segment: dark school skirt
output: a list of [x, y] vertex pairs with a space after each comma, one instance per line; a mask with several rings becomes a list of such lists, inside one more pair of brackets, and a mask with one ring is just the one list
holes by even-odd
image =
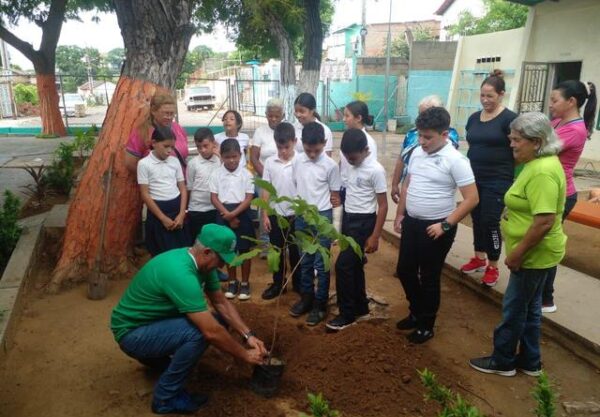
[[[148, 210], [145, 225], [145, 231], [146, 237], [145, 239], [146, 247], [152, 257], [169, 250], [189, 246], [190, 239], [188, 227], [185, 221], [183, 228], [171, 231], [167, 230], [156, 216]], [[165, 215], [174, 220], [180, 212], [181, 195], [174, 199], [165, 201], [160, 201], [154, 200], [157, 205]]]
[[[238, 228], [232, 228], [237, 237], [236, 250], [239, 253], [244, 253], [249, 251], [254, 245], [255, 243], [242, 237], [243, 236], [249, 236], [255, 238], [255, 231], [252, 220], [250, 216], [250, 211], [248, 208], [237, 217], [240, 221]], [[216, 223], [230, 227], [229, 222], [223, 219], [220, 213], [217, 213]], [[232, 211], [236, 209], [240, 204], [223, 204], [227, 210]]]

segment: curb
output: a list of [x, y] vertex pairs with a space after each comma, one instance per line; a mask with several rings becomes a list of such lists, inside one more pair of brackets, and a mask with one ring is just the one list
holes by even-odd
[[[542, 334], [552, 339], [573, 354], [598, 369], [600, 369], [600, 346], [592, 341], [587, 339], [583, 336], [565, 327], [548, 317], [543, 315], [542, 320]], [[498, 306], [502, 306], [503, 293], [493, 288], [488, 287], [484, 287], [476, 280], [462, 273], [456, 268], [446, 262], [443, 271], [443, 275], [473, 291], [478, 295], [492, 302]], [[382, 238], [393, 245], [399, 247], [400, 237], [385, 228], [382, 231]]]
[[24, 292], [27, 290], [28, 282], [33, 264], [33, 260], [38, 253], [43, 229], [43, 218], [42, 220], [25, 226], [3, 274], [0, 280], [0, 357], [5, 356], [12, 344], [17, 321], [21, 310]]

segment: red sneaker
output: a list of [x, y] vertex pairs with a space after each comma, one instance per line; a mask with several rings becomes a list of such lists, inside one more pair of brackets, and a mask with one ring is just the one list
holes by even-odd
[[480, 282], [490, 287], [492, 287], [496, 285], [499, 278], [499, 269], [492, 266], [488, 266], [485, 271], [485, 273]]
[[487, 265], [487, 260], [485, 259], [481, 259], [477, 257], [472, 257], [469, 262], [461, 266], [460, 270], [464, 273], [468, 274], [476, 272], [480, 272], [484, 271]]

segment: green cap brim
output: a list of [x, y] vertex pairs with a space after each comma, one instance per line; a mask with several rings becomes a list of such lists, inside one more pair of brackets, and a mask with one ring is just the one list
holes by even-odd
[[234, 264], [234, 260], [236, 256], [236, 252], [220, 252], [222, 253], [218, 253], [218, 254], [225, 263], [231, 266], [239, 266], [237, 265], [240, 263], [236, 262], [235, 265]]

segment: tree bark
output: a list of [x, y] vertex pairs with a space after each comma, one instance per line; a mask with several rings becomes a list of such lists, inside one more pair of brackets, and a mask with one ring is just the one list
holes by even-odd
[[33, 63], [36, 76], [38, 94], [40, 102], [40, 115], [42, 123], [42, 134], [64, 136], [66, 131], [60, 112], [58, 94], [55, 82], [55, 59], [56, 49], [65, 15], [67, 0], [52, 0], [46, 21], [38, 23], [42, 30], [42, 37], [39, 50], [35, 50], [31, 44], [20, 39], [5, 27], [0, 24], [0, 37], [13, 47], [18, 50]]
[[322, 56], [323, 30], [320, 14], [320, 0], [304, 0], [305, 15], [304, 34], [304, 52], [298, 88], [298, 92], [308, 92], [316, 96], [320, 73]]
[[292, 44], [291, 39], [288, 33], [285, 29], [280, 19], [268, 12], [264, 14], [269, 26], [269, 32], [274, 37], [278, 47], [280, 59], [280, 97], [284, 102], [286, 116], [290, 121], [294, 113], [293, 104], [296, 94], [296, 76], [295, 71], [296, 61]]
[[101, 270], [113, 278], [130, 277], [135, 269], [132, 262], [132, 242], [140, 219], [141, 202], [135, 176], [124, 167], [125, 147], [132, 130], [148, 116], [150, 98], [158, 92], [171, 92], [182, 66], [194, 29], [191, 23], [192, 1], [158, 0], [123, 0], [114, 2], [126, 49], [126, 58], [120, 79], [104, 120], [101, 133], [76, 192], [69, 211], [61, 255], [48, 288], [49, 292], [57, 292], [66, 282], [85, 280], [93, 268], [95, 256], [100, 244], [99, 239], [103, 197], [102, 178], [108, 168], [111, 154], [115, 154], [109, 209], [107, 217], [104, 257], [101, 262]]

